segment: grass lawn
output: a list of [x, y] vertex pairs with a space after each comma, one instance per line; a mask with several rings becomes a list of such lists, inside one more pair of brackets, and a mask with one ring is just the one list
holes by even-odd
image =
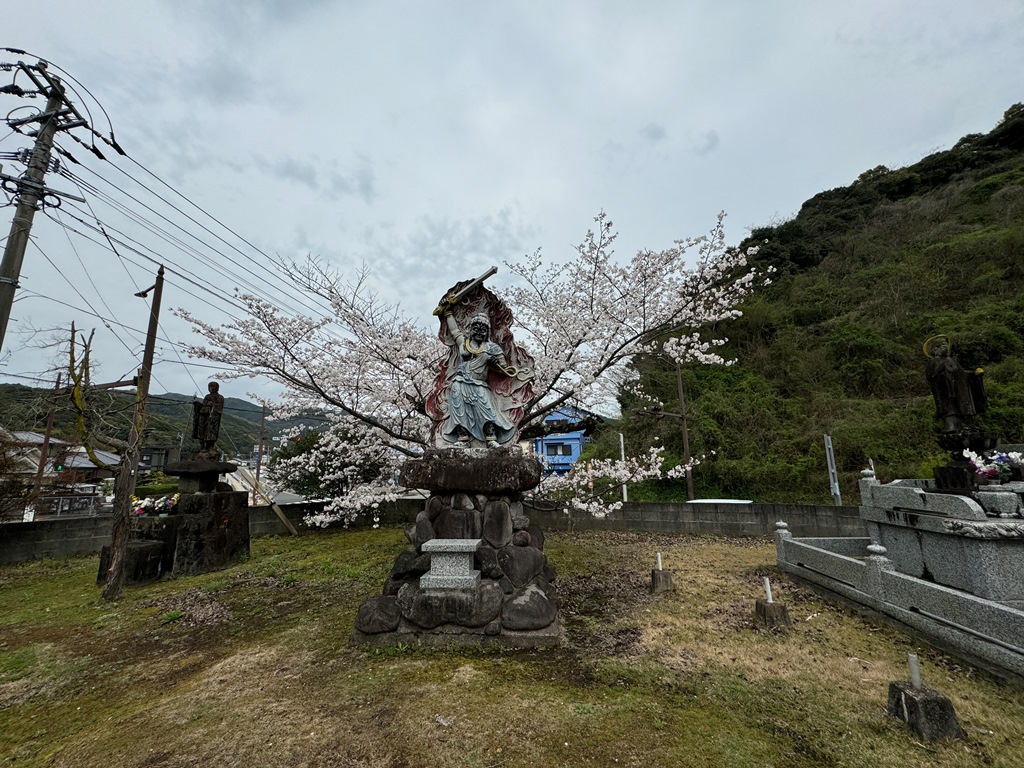
[[[103, 603], [94, 584], [97, 557], [0, 567], [0, 766], [136, 767], [453, 766], [484, 768], [527, 766], [894, 766], [1024, 766], [1024, 694], [893, 630], [779, 578], [770, 540], [589, 532], [549, 534], [546, 550], [556, 569], [565, 627], [564, 647], [556, 651], [366, 650], [346, 645], [360, 601], [378, 592], [405, 538], [398, 528], [256, 539], [250, 560], [222, 572], [127, 589], [119, 603]], [[885, 713], [888, 682], [906, 677], [906, 653], [919, 653], [924, 681], [951, 697], [969, 740], [925, 746]], [[796, 627], [785, 635], [758, 630], [751, 620], [764, 575], [772, 575], [775, 598], [787, 604]], [[648, 586], [658, 550], [673, 575], [676, 592], [650, 596]]]

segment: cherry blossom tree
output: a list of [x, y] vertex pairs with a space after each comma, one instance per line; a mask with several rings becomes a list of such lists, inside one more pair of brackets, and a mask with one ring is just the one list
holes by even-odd
[[[721, 342], [717, 324], [739, 316], [738, 306], [764, 276], [747, 264], [756, 249], [742, 251], [726, 246], [723, 213], [707, 235], [678, 241], [662, 251], [642, 250], [623, 263], [614, 256], [616, 236], [608, 216], [601, 212], [568, 263], [548, 262], [539, 251], [507, 266], [519, 283], [502, 294], [516, 317], [516, 339], [536, 360], [532, 398], [525, 404], [521, 427], [538, 421], [566, 403], [594, 410], [614, 402], [618, 391], [634, 377], [628, 363], [635, 355], [661, 352], [680, 362], [728, 363], [714, 352]], [[419, 455], [428, 445], [431, 423], [425, 408], [445, 349], [436, 335], [372, 294], [366, 267], [350, 280], [312, 256], [304, 262], [283, 264], [296, 289], [323, 302], [330, 311], [319, 317], [293, 316], [256, 295], [238, 294], [247, 311], [247, 318], [216, 327], [185, 310], [177, 311], [205, 341], [189, 348], [190, 355], [232, 367], [235, 377], [268, 377], [286, 386], [284, 404], [274, 406], [281, 418], [318, 410], [332, 420], [317, 448], [345, 457], [339, 465], [372, 464], [382, 468], [375, 483], [352, 484], [351, 492], [331, 504], [323, 521], [342, 518], [396, 496], [393, 478], [403, 457]], [[601, 467], [615, 477], [625, 468]]]
[[685, 477], [686, 471], [700, 463], [700, 459], [695, 458], [666, 470], [663, 465], [663, 446], [654, 446], [644, 455], [619, 459], [597, 459], [579, 462], [565, 475], [551, 475], [543, 478], [541, 484], [529, 495], [532, 505], [563, 509], [564, 514], [581, 513], [603, 518], [610, 512], [621, 508], [624, 502], [620, 500], [619, 494], [624, 485], [631, 485], [654, 479], [676, 479]]

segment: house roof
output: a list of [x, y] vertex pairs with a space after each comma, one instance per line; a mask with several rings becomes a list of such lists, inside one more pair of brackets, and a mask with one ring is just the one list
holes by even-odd
[[[83, 452], [70, 453], [63, 457], [63, 467], [71, 469], [77, 469], [88, 470], [105, 467], [95, 464], [89, 456]], [[106, 465], [115, 466], [119, 463], [120, 457], [114, 453], [95, 449], [94, 453], [99, 461]]]
[[565, 421], [574, 422], [589, 419], [599, 421], [603, 421], [602, 417], [592, 412], [569, 405], [563, 405], [546, 415], [543, 421]]
[[[36, 432], [28, 431], [11, 431], [10, 433], [15, 442], [28, 446], [41, 446], [45, 440], [45, 435]], [[51, 436], [48, 442], [52, 445], [71, 445], [67, 442]]]
[[599, 415], [570, 405], [563, 405], [545, 416], [541, 423], [532, 423], [522, 431], [525, 438], [532, 439], [540, 438], [548, 435], [556, 435], [581, 432], [588, 437], [605, 419]]

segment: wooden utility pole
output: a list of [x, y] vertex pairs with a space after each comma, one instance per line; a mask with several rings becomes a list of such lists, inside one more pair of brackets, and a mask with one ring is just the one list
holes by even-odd
[[259, 440], [257, 452], [257, 465], [255, 475], [255, 480], [258, 487], [260, 481], [260, 477], [263, 455], [265, 436], [264, 428], [266, 412], [265, 403], [262, 407], [261, 415]]
[[43, 196], [43, 180], [49, 166], [53, 140], [58, 124], [58, 115], [64, 100], [64, 91], [58, 80], [54, 79], [57, 86], [50, 91], [44, 113], [35, 117], [44, 123], [37, 136], [31, 158], [19, 188], [18, 202], [11, 225], [9, 236], [0, 268], [0, 348], [2, 348], [26, 248], [36, 209]]
[[681, 422], [681, 431], [683, 443], [683, 459], [687, 467], [686, 471], [687, 499], [692, 501], [695, 497], [692, 474], [692, 470], [688, 466], [691, 459], [688, 428], [688, 416], [680, 362], [675, 361], [676, 368], [677, 388], [680, 407], [680, 412], [676, 413], [664, 411], [660, 407], [654, 408], [641, 408], [637, 412], [653, 416], [658, 419], [668, 416], [680, 418]]
[[136, 486], [140, 441], [145, 425], [145, 407], [150, 385], [164, 278], [164, 267], [160, 265], [154, 286], [135, 295], [144, 298], [150, 290], [154, 291], [142, 365], [137, 379], [135, 412], [126, 450], [122, 456], [115, 481], [111, 545], [107, 580], [102, 593], [106, 600], [115, 600], [120, 596], [125, 580], [124, 566], [127, 552], [128, 538], [132, 509], [132, 500]]
[[[56, 408], [56, 403], [53, 403], [48, 410], [47, 417], [47, 421], [42, 446], [40, 452], [40, 458], [37, 470], [33, 495], [38, 499], [41, 495], [42, 480], [48, 456], [53, 424]], [[61, 377], [58, 373], [54, 392], [55, 396], [59, 394], [61, 389]]]
[[145, 409], [150, 387], [159, 319], [159, 315], [164, 281], [164, 268], [161, 264], [158, 270], [155, 283], [152, 287], [136, 294], [143, 299], [152, 289], [153, 297], [150, 307], [150, 316], [144, 350], [143, 359], [137, 386], [137, 400], [132, 429], [129, 435], [129, 449], [134, 449], [130, 491], [134, 494], [138, 461], [138, 445], [145, 424]]
[[36, 210], [44, 204], [44, 197], [59, 194], [84, 202], [83, 198], [53, 191], [44, 187], [44, 177], [49, 168], [54, 137], [57, 131], [83, 126], [87, 124], [65, 98], [65, 90], [61, 81], [47, 72], [46, 62], [40, 61], [35, 67], [18, 62], [17, 68], [33, 80], [39, 92], [47, 94], [47, 103], [44, 111], [25, 118], [7, 119], [7, 125], [13, 129], [36, 121], [42, 125], [34, 134], [36, 139], [24, 176], [17, 178], [0, 174], [0, 179], [16, 186], [18, 200], [0, 267], [0, 349], [2, 349], [33, 221]]
[[[681, 366], [677, 360], [676, 364], [677, 382], [677, 386], [680, 405], [680, 413], [684, 454], [683, 456], [684, 462], [688, 465], [691, 459], [688, 430], [688, 424], [686, 404], [681, 370]], [[686, 470], [687, 498], [692, 501], [695, 497], [691, 467], [687, 466]]]

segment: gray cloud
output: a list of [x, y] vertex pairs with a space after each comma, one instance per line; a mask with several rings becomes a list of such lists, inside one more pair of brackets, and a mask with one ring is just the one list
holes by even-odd
[[376, 177], [371, 160], [364, 155], [360, 155], [353, 169], [334, 170], [330, 173], [328, 187], [334, 198], [343, 195], [356, 195], [369, 205], [379, 196], [376, 187]]
[[[501, 265], [502, 261], [517, 259], [537, 246], [535, 230], [524, 221], [517, 207], [505, 207], [495, 213], [465, 218], [431, 215], [420, 216], [412, 230], [403, 236], [386, 228], [377, 228], [365, 234], [368, 238], [366, 260], [371, 265], [378, 284], [390, 286], [392, 299], [409, 305], [410, 314], [419, 314], [454, 282], [480, 273], [492, 265]], [[414, 296], [407, 291], [410, 284], [420, 287]]]
[[717, 131], [712, 129], [702, 132], [695, 143], [694, 150], [698, 155], [706, 155], [711, 153], [718, 149], [720, 141], [719, 135]]
[[262, 168], [271, 174], [283, 180], [290, 181], [306, 186], [315, 191], [319, 189], [316, 167], [310, 162], [301, 160], [291, 157], [285, 157], [269, 163], [265, 160], [257, 159]]
[[270, 176], [283, 181], [299, 184], [331, 200], [354, 196], [370, 204], [377, 198], [376, 179], [372, 161], [362, 154], [351, 168], [342, 167], [336, 162], [322, 163], [317, 160], [288, 156], [270, 159], [262, 155], [253, 155], [253, 166]]
[[201, 0], [165, 0], [179, 12], [184, 7], [193, 18], [207, 24], [217, 34], [234, 40], [240, 35], [249, 36], [280, 24], [291, 25], [309, 17], [312, 13], [335, 4], [335, 0], [218, 0], [212, 3]]
[[212, 55], [201, 62], [182, 64], [176, 78], [178, 87], [186, 100], [200, 98], [223, 107], [250, 103], [265, 100], [269, 98], [260, 88], [255, 72], [250, 62]]
[[668, 135], [666, 129], [662, 126], [656, 123], [651, 122], [641, 128], [641, 134], [644, 139], [653, 144], [667, 140]]

